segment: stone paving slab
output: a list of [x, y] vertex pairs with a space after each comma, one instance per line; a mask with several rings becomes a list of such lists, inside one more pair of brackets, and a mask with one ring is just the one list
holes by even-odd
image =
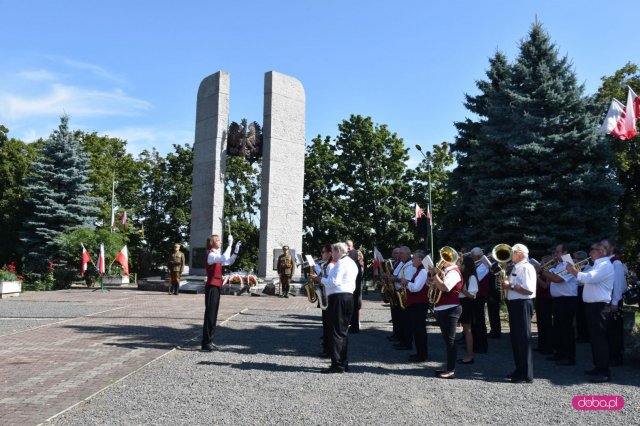
[[[182, 344], [197, 344], [201, 334], [204, 309], [204, 296], [200, 294], [175, 296], [119, 288], [106, 292], [94, 292], [89, 289], [74, 289], [61, 291], [25, 293], [20, 299], [3, 299], [0, 305], [0, 330], [6, 331], [0, 338], [0, 415], [0, 425], [38, 424], [80, 402]], [[222, 296], [219, 314], [220, 322], [251, 306], [260, 306], [265, 309], [286, 310], [305, 309], [309, 305], [305, 298], [300, 297], [285, 299], [270, 297]], [[9, 334], [7, 323], [18, 321], [21, 316], [25, 322]], [[32, 319], [42, 317], [42, 323]]]

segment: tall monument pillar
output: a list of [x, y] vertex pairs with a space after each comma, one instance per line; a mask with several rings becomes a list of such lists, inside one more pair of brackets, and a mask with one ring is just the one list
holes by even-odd
[[193, 171], [190, 246], [191, 253], [190, 260], [190, 275], [206, 275], [204, 266], [206, 258], [206, 238], [213, 234], [223, 235], [224, 176], [226, 167], [226, 135], [228, 127], [229, 107], [229, 91], [230, 81], [228, 72], [220, 71], [203, 79], [199, 87], [197, 98], [196, 123], [193, 159]]
[[[261, 205], [258, 276], [270, 279], [278, 275], [273, 269], [274, 249], [280, 249], [283, 243], [299, 254], [302, 250], [303, 206], [304, 163], [305, 147], [305, 95], [303, 86], [297, 79], [272, 71], [265, 73], [264, 98], [263, 146], [263, 155], [261, 185]], [[297, 269], [295, 275], [299, 275], [301, 270]]]

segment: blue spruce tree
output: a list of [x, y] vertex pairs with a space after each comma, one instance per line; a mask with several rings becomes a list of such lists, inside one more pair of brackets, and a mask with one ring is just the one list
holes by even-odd
[[53, 261], [57, 256], [58, 245], [56, 240], [60, 233], [78, 227], [93, 226], [98, 209], [92, 205], [100, 200], [87, 195], [91, 189], [88, 180], [87, 158], [81, 147], [79, 139], [68, 129], [68, 116], [61, 116], [61, 123], [58, 130], [54, 131], [44, 144], [32, 166], [27, 189], [28, 193], [27, 204], [32, 214], [25, 219], [22, 239], [25, 270], [37, 273], [46, 271], [49, 261]]

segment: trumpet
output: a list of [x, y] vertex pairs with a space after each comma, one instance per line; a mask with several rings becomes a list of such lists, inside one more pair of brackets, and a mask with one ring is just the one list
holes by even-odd
[[[578, 272], [580, 272], [584, 267], [588, 265], [588, 264], [591, 259], [590, 257], [575, 263], [574, 265]], [[560, 271], [554, 273], [557, 275], [562, 275], [567, 273], [567, 269], [566, 268]]]
[[[458, 252], [450, 246], [445, 246], [440, 249], [439, 253], [441, 258], [435, 266], [435, 268], [437, 275], [443, 276], [446, 264], [457, 264], [459, 257]], [[430, 303], [434, 305], [438, 303], [442, 296], [443, 291], [438, 289], [433, 283], [429, 288], [428, 295], [428, 299]]]

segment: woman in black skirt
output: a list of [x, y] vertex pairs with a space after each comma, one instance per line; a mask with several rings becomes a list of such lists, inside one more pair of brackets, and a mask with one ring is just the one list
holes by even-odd
[[462, 309], [462, 314], [460, 318], [460, 322], [463, 328], [463, 332], [466, 348], [466, 352], [463, 358], [457, 361], [461, 364], [472, 364], [474, 361], [472, 328], [474, 315], [473, 308], [473, 301], [478, 291], [478, 283], [475, 264], [471, 256], [463, 256], [462, 269], [463, 280], [464, 284], [462, 288], [459, 296]]

